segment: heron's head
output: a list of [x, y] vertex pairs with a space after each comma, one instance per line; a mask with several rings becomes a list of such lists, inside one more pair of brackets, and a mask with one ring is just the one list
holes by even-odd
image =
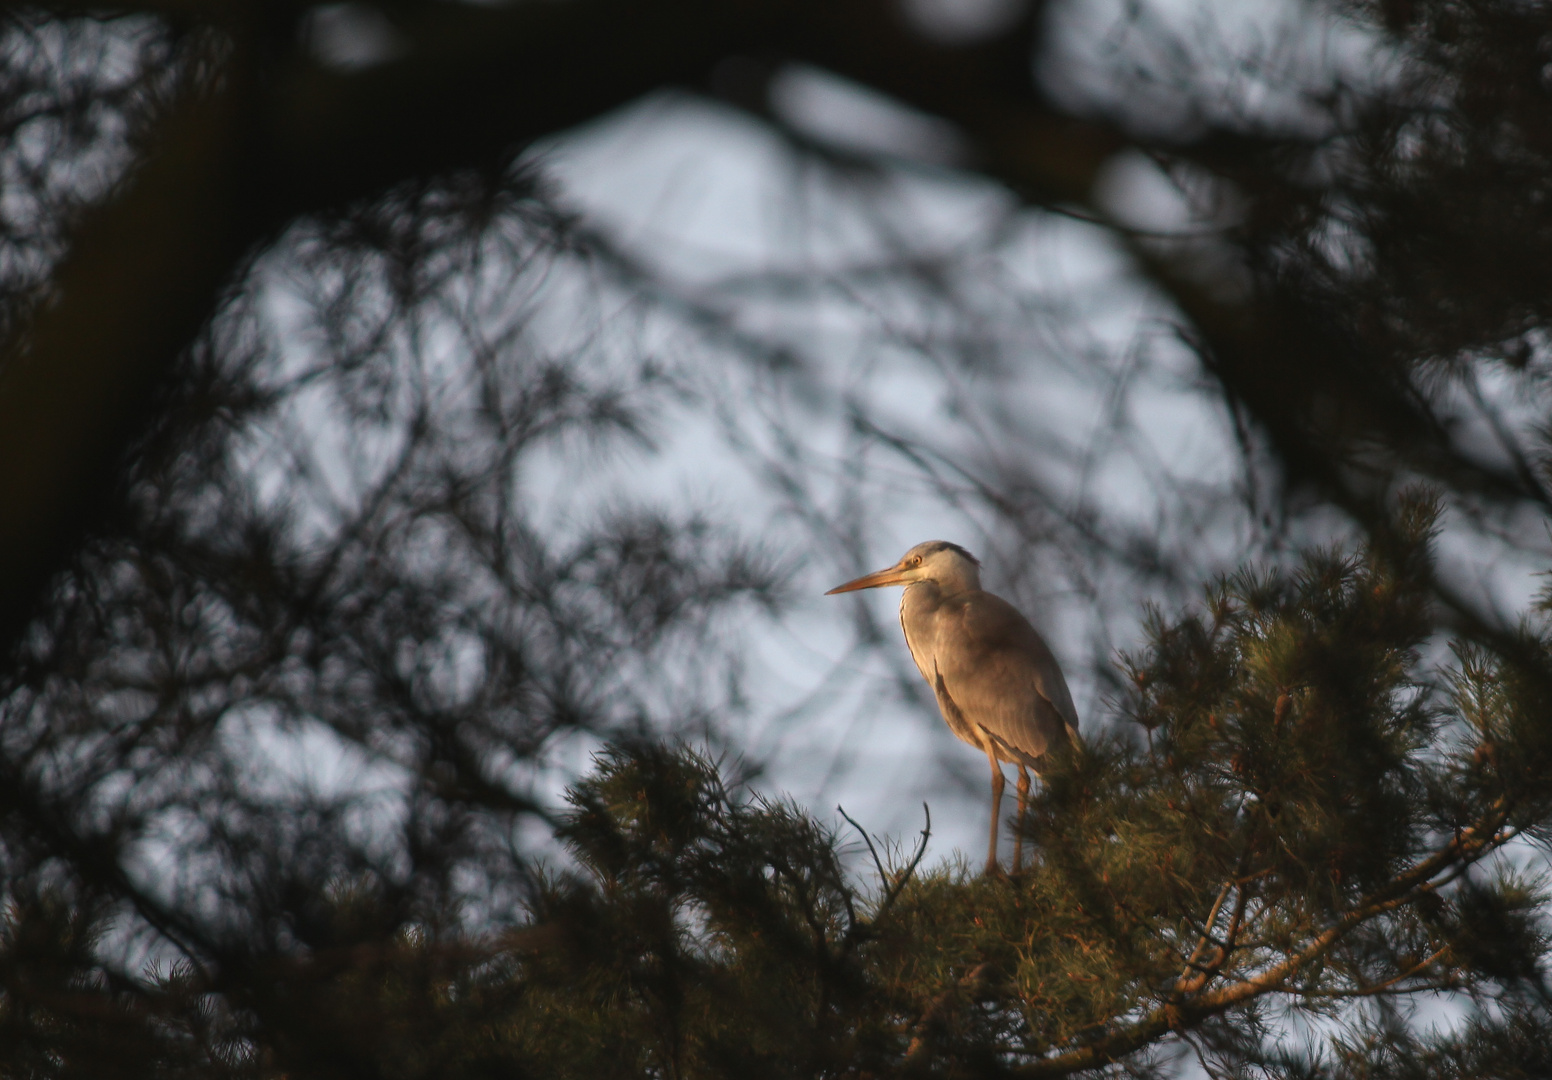
[[829, 590], [826, 595], [892, 585], [909, 585], [921, 582], [934, 582], [950, 593], [979, 588], [979, 563], [969, 552], [955, 544], [944, 541], [927, 541], [913, 547], [894, 565], [848, 582]]

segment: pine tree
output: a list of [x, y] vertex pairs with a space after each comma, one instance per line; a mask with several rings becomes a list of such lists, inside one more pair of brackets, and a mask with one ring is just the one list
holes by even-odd
[[[538, 880], [522, 924], [484, 941], [439, 936], [426, 926], [383, 937], [382, 899], [367, 882], [335, 884], [314, 949], [287, 967], [210, 992], [190, 970], [132, 994], [93, 980], [88, 926], [46, 902], [11, 914], [4, 961], [13, 970], [58, 971], [50, 987], [11, 981], [4, 1000], [5, 1070], [16, 1075], [87, 1075], [126, 1050], [140, 1061], [130, 1074], [293, 1075], [643, 1077], [1167, 1074], [1187, 1055], [1216, 1075], [1510, 1077], [1541, 1075], [1547, 1064], [1549, 1025], [1544, 885], [1519, 864], [1552, 824], [1545, 631], [1527, 625], [1518, 664], [1463, 646], [1444, 672], [1426, 662], [1429, 503], [1405, 506], [1391, 550], [1315, 551], [1289, 572], [1247, 570], [1210, 588], [1199, 610], [1152, 621], [1149, 645], [1127, 664], [1132, 688], [1104, 734], [1052, 769], [1023, 826], [1036, 857], [1020, 877], [977, 875], [960, 859], [922, 866], [928, 828], [912, 849], [865, 844], [877, 861], [849, 873], [846, 837], [796, 805], [728, 785], [710, 758], [650, 742], [612, 747], [573, 791], [561, 834], [575, 862]], [[1459, 1021], [1444, 1035], [1407, 1022], [1412, 1002], [1453, 1002]]]

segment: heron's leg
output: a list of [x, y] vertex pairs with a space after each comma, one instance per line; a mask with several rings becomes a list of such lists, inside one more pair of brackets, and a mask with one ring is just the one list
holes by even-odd
[[1013, 873], [1016, 875], [1021, 872], [1024, 843], [1024, 833], [1023, 828], [1031, 781], [1028, 769], [1023, 763], [1018, 763], [1017, 799], [1017, 815], [1015, 821], [1014, 839], [1015, 845], [1012, 866]]
[[997, 872], [997, 851], [1000, 822], [1000, 809], [1005, 783], [1005, 779], [995, 755], [989, 737], [985, 746], [992, 773], [992, 798], [988, 856], [985, 873], [989, 875]]

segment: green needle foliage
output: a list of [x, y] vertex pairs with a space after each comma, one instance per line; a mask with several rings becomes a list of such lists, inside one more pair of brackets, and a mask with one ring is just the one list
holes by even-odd
[[[1132, 686], [1109, 731], [1052, 769], [1022, 828], [1036, 854], [1021, 876], [976, 877], [962, 861], [920, 869], [931, 822], [914, 850], [887, 848], [864, 885], [846, 867], [843, 836], [794, 805], [730, 788], [709, 758], [656, 744], [616, 745], [573, 790], [560, 834], [575, 862], [537, 880], [522, 924], [480, 939], [416, 926], [385, 935], [380, 888], [369, 878], [331, 889], [314, 949], [213, 983], [190, 967], [152, 985], [113, 987], [92, 974], [91, 928], [48, 903], [13, 910], [3, 947], [0, 1074], [78, 1076], [101, 1069], [104, 1045], [135, 1046], [139, 1064], [129, 1074], [630, 1077], [1168, 1074], [1193, 1057], [1214, 1076], [1523, 1077], [1546, 1075], [1551, 1044], [1544, 886], [1534, 870], [1549, 828], [1546, 643], [1527, 629], [1509, 661], [1463, 650], [1444, 676], [1423, 659], [1435, 647], [1424, 599], [1432, 507], [1408, 506], [1391, 549], [1310, 554], [1294, 572], [1246, 572], [1213, 588], [1198, 612], [1152, 620], [1150, 645], [1126, 663]], [[1446, 1023], [1420, 1024], [1411, 1003], [1427, 1002]]]
[[546, 885], [534, 910], [533, 946], [521, 951], [517, 977], [527, 992], [517, 1022], [521, 1044], [536, 1048], [540, 1073], [559, 1076], [719, 1075], [766, 1076], [841, 1074], [888, 1064], [896, 1039], [870, 963], [868, 905], [845, 873], [834, 834], [792, 805], [760, 799], [735, 800], [709, 762], [692, 754], [648, 747], [603, 755], [595, 775], [572, 792], [574, 811], [562, 834], [588, 875], [558, 878]]

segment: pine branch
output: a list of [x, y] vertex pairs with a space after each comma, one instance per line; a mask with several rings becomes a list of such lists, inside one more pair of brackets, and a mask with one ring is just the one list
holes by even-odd
[[1477, 861], [1507, 841], [1501, 830], [1507, 819], [1508, 810], [1499, 799], [1489, 816], [1463, 829], [1447, 845], [1358, 904], [1291, 957], [1247, 980], [1179, 1002], [1169, 1002], [1151, 1011], [1144, 1019], [1113, 1032], [1092, 1044], [1014, 1069], [1016, 1075], [1030, 1077], [1061, 1076], [1110, 1064], [1158, 1040], [1171, 1031], [1191, 1027], [1259, 997], [1287, 990], [1292, 976], [1326, 954], [1353, 929], [1372, 918], [1416, 901], [1424, 893], [1436, 891], [1438, 884], [1432, 880], [1448, 869]]

